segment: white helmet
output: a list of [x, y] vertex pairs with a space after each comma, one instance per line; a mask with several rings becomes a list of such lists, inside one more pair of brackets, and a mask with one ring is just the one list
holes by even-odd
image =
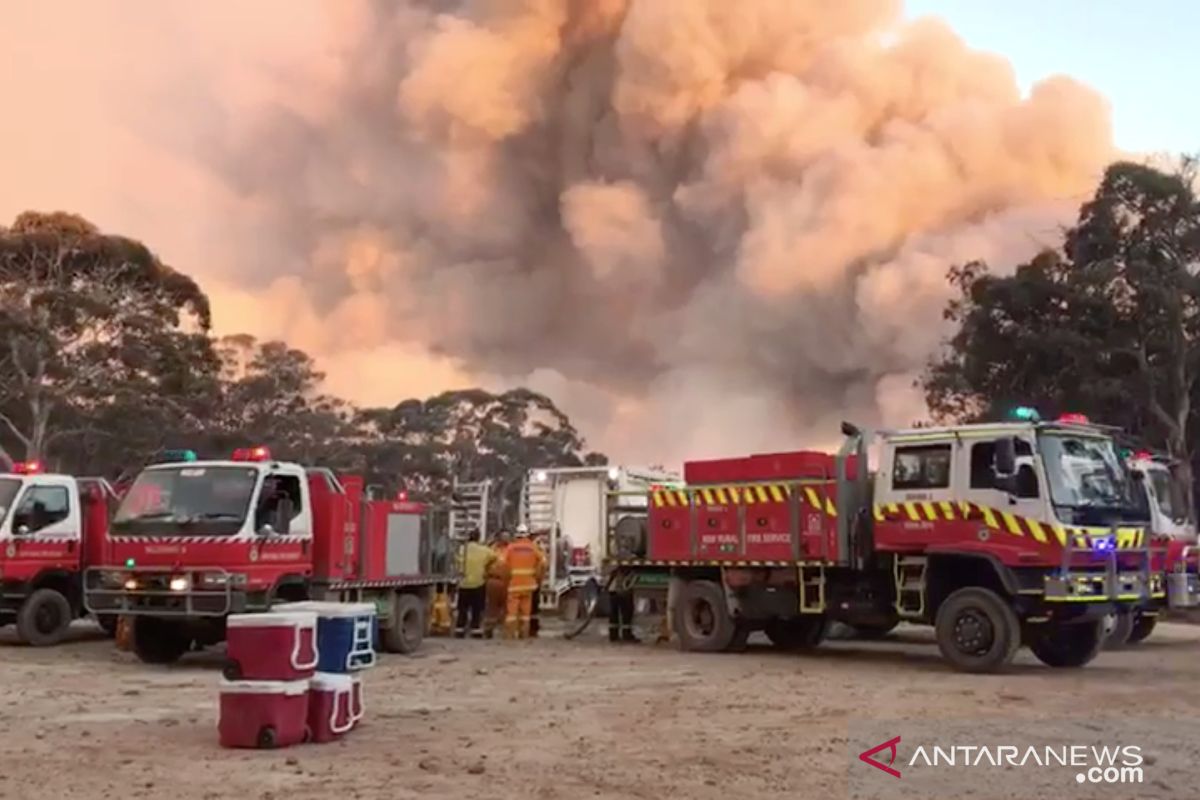
[[527, 525], [522, 523], [517, 526], [516, 531], [517, 535], [529, 535], [529, 529]]

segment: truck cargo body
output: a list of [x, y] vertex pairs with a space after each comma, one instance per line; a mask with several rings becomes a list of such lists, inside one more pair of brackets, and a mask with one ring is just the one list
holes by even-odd
[[678, 481], [678, 475], [669, 471], [611, 466], [530, 469], [522, 493], [520, 519], [545, 546], [548, 568], [542, 589], [542, 603], [545, 608], [557, 608], [565, 599], [573, 604], [578, 592], [598, 580], [607, 546], [608, 531], [615, 521], [614, 516], [631, 511], [644, 514], [647, 507], [647, 491], [653, 486]]

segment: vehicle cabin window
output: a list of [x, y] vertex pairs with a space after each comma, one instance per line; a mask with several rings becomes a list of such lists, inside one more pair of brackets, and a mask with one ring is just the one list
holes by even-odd
[[69, 491], [63, 487], [42, 487], [31, 487], [23, 496], [13, 519], [13, 531], [17, 532], [23, 527], [28, 528], [28, 533], [32, 534], [66, 519], [69, 513]]
[[[976, 442], [971, 446], [970, 489], [996, 489], [994, 467], [995, 445], [994, 440]], [[1032, 458], [1033, 453], [1031, 445], [1023, 439], [1017, 439], [1015, 447], [1015, 452], [1020, 464], [1023, 465], [1022, 458]]]
[[897, 448], [894, 457], [892, 488], [898, 490], [937, 489], [950, 488], [951, 446], [948, 444]]
[[293, 520], [303, 511], [300, 480], [297, 476], [283, 475], [268, 475], [264, 481], [255, 515], [255, 529], [259, 530], [269, 523], [277, 532], [284, 533], [279, 528], [278, 512], [284, 497], [290, 501], [290, 512], [287, 522]]

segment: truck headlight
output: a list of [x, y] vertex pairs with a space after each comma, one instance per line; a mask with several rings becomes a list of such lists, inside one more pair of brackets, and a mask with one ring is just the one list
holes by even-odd
[[123, 588], [127, 591], [136, 591], [138, 588], [138, 582], [136, 578], [130, 577], [125, 580], [123, 584]]
[[184, 576], [177, 576], [171, 578], [169, 582], [169, 589], [173, 592], [186, 592], [190, 587], [190, 581], [188, 577]]

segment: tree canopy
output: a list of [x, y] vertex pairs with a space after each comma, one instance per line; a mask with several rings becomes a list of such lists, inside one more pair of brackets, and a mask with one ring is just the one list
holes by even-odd
[[928, 403], [937, 418], [960, 420], [993, 418], [1014, 405], [1035, 405], [1046, 415], [1074, 411], [1121, 428], [1188, 464], [1194, 459], [1200, 344], [1200, 204], [1196, 192], [1197, 163], [1187, 159], [1175, 172], [1123, 161], [1109, 166], [1093, 197], [1082, 205], [1075, 225], [1065, 232], [1061, 249], [1044, 251], [1009, 275], [997, 275], [979, 261], [951, 269], [950, 279], [960, 292], [945, 313], [957, 327], [944, 353], [931, 364], [922, 381]]
[[0, 470], [16, 459], [47, 459], [55, 469], [75, 473], [127, 477], [171, 448], [191, 448], [204, 457], [225, 458], [237, 447], [264, 444], [279, 458], [365, 474], [368, 483], [433, 501], [448, 500], [453, 481], [494, 481], [502, 516], [514, 517], [522, 478], [531, 467], [606, 463], [602, 455], [588, 452], [578, 431], [549, 398], [523, 388], [495, 394], [479, 389], [448, 392], [426, 399], [407, 399], [390, 408], [360, 409], [323, 391], [324, 376], [310, 356], [279, 341], [260, 342], [245, 334], [212, 337], [208, 299], [194, 281], [163, 264], [143, 243], [103, 233], [78, 215], [26, 213], [0, 234], [0, 450]]

